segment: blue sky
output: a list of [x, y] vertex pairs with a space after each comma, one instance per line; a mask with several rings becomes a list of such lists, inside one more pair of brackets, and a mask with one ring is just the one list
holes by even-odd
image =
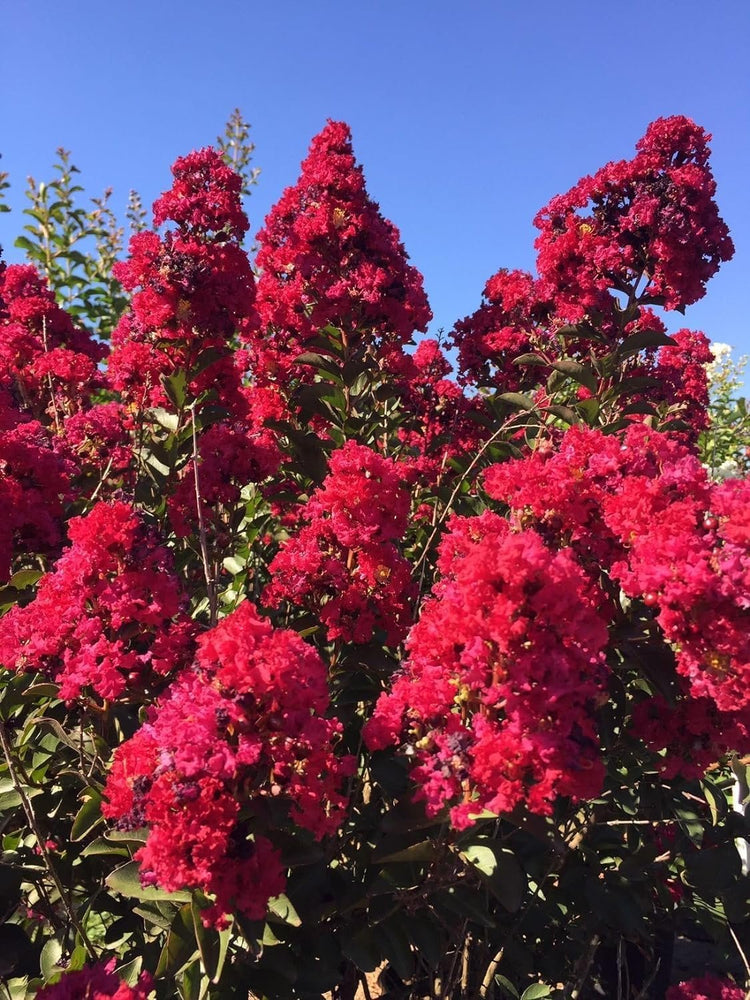
[[247, 206], [254, 232], [286, 185], [293, 183], [310, 140], [329, 117], [349, 121], [371, 194], [400, 231], [414, 264], [422, 271], [438, 329], [476, 309], [485, 280], [501, 266], [533, 269], [533, 214], [553, 196], [609, 160], [627, 157], [652, 118], [677, 113], [687, 114], [713, 133], [713, 164], [720, 208], [736, 242], [736, 256], [711, 283], [706, 298], [669, 322], [672, 330], [686, 324], [750, 354], [746, 298], [750, 282], [750, 59], [750, 4], [745, 0], [633, 0], [618, 4], [589, 0], [464, 0], [274, 0], [134, 0], [109, 4], [96, 0], [14, 0], [4, 9], [1, 57], [0, 166], [11, 174], [13, 214], [0, 216], [0, 240], [8, 260], [20, 259], [11, 242], [21, 229], [25, 176], [48, 179], [56, 146], [69, 148], [91, 195], [113, 186], [115, 207], [124, 210], [129, 188], [139, 189], [147, 205], [170, 183], [169, 166], [178, 155], [213, 141], [235, 105], [250, 119], [261, 178]]

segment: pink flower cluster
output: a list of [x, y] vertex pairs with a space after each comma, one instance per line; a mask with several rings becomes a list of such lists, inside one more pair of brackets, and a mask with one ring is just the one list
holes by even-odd
[[489, 511], [476, 518], [454, 519], [440, 549], [439, 567], [442, 577], [407, 640], [408, 659], [389, 692], [381, 697], [364, 735], [371, 750], [395, 744], [408, 748], [415, 763], [414, 778], [430, 816], [449, 806], [453, 826], [464, 829], [482, 809], [505, 814], [523, 802], [529, 810], [548, 814], [557, 795], [588, 798], [599, 792], [604, 775], [592, 710], [605, 693], [607, 676], [602, 653], [607, 641], [607, 624], [601, 613], [602, 595], [568, 550], [554, 551], [534, 529], [513, 531], [506, 520]]
[[320, 838], [334, 832], [342, 821], [347, 800], [342, 787], [352, 768], [351, 758], [336, 756], [334, 749], [342, 726], [326, 716], [329, 704], [325, 667], [317, 653], [294, 632], [275, 629], [247, 601], [200, 638], [195, 668], [182, 674], [137, 733], [117, 750], [106, 790], [105, 814], [126, 829], [149, 826], [148, 841], [136, 856], [141, 863], [143, 880], [170, 890], [199, 887], [215, 896], [215, 906], [203, 916], [207, 922], [222, 923], [223, 914], [239, 911], [254, 920], [265, 916], [268, 899], [283, 892], [285, 881], [280, 855], [264, 834], [271, 803], [285, 804], [293, 821]]
[[319, 489], [314, 492], [300, 514], [307, 523], [287, 541], [270, 566], [272, 580], [263, 597], [271, 608], [285, 602], [310, 610], [325, 627], [329, 638], [362, 643], [370, 641], [379, 631], [388, 645], [398, 645], [411, 622], [411, 602], [414, 595], [410, 566], [396, 545], [406, 531], [410, 500], [402, 472], [395, 462], [351, 440], [331, 455], [330, 472]]
[[98, 503], [83, 517], [74, 518], [68, 523], [71, 544], [51, 571], [41, 579], [34, 600], [24, 607], [16, 606], [0, 620], [0, 662], [9, 667], [42, 673], [59, 683], [61, 698], [72, 700], [89, 691], [108, 701], [130, 691], [141, 697], [145, 689], [191, 660], [195, 627], [183, 609], [184, 597], [174, 574], [171, 553], [161, 545], [136, 511], [124, 502]]

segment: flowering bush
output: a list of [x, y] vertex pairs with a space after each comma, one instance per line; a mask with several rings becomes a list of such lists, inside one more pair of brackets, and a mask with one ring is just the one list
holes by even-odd
[[[242, 242], [249, 225], [240, 199], [248, 184], [210, 147], [178, 159], [172, 183], [92, 299], [79, 284], [73, 318], [54, 287], [32, 265], [0, 266], [0, 664], [0, 805], [5, 812], [0, 880], [0, 975], [12, 1000], [82, 996], [294, 1000], [374, 998], [740, 998], [750, 935], [743, 804], [750, 723], [750, 488], [739, 464], [728, 478], [713, 468], [727, 449], [711, 442], [713, 355], [704, 334], [686, 329], [670, 337], [658, 313], [694, 303], [733, 246], [715, 203], [706, 132], [684, 117], [653, 122], [630, 160], [606, 165], [537, 214], [537, 275], [502, 268], [486, 283], [482, 303], [451, 331], [457, 374], [437, 340], [416, 339], [431, 318], [420, 275], [367, 191], [346, 124], [329, 121], [259, 234], [255, 271]], [[689, 944], [712, 942], [710, 975]]]

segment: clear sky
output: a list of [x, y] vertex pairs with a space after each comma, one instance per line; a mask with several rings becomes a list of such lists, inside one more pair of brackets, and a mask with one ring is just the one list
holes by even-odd
[[736, 256], [712, 282], [705, 299], [669, 322], [672, 331], [686, 324], [750, 354], [747, 294], [750, 287], [750, 4], [745, 0], [524, 0], [162, 0], [68, 0], [6, 0], [2, 14], [0, 125], [1, 168], [11, 173], [13, 214], [0, 215], [0, 242], [9, 261], [21, 259], [11, 243], [21, 229], [25, 177], [48, 179], [56, 146], [69, 148], [91, 195], [114, 186], [114, 206], [123, 211], [131, 186], [149, 203], [170, 184], [169, 166], [175, 157], [213, 141], [236, 105], [251, 123], [261, 177], [248, 206], [254, 232], [285, 186], [294, 182], [311, 138], [329, 117], [349, 121], [371, 194], [399, 229], [414, 264], [422, 271], [435, 316], [433, 332], [476, 309], [485, 280], [501, 266], [534, 269], [532, 216], [553, 196], [609, 160], [628, 157], [651, 119], [677, 113], [689, 115], [713, 134], [713, 164], [720, 208], [736, 242]]

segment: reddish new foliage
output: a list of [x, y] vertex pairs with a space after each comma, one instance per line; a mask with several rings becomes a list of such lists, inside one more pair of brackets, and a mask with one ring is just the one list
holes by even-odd
[[141, 516], [125, 502], [99, 503], [85, 517], [73, 518], [68, 525], [71, 544], [52, 570], [41, 579], [35, 599], [25, 607], [14, 607], [0, 622], [0, 661], [12, 668], [42, 672], [59, 683], [61, 697], [74, 700], [84, 691], [92, 691], [107, 701], [121, 696], [128, 688], [142, 696], [143, 689], [190, 661], [195, 627], [183, 610], [184, 598], [173, 572], [171, 555], [146, 527]]
[[263, 918], [269, 898], [283, 892], [285, 881], [280, 856], [262, 832], [263, 799], [286, 803], [293, 820], [320, 838], [338, 829], [347, 800], [340, 790], [353, 765], [349, 758], [335, 756], [334, 749], [341, 727], [337, 720], [324, 718], [329, 702], [325, 668], [317, 653], [294, 632], [275, 629], [247, 602], [200, 638], [196, 666], [177, 681], [138, 733], [118, 749], [108, 784], [104, 812], [125, 828], [149, 827], [149, 840], [138, 853], [143, 879], [170, 890], [197, 886], [214, 895], [217, 904], [203, 915], [207, 922], [220, 923], [224, 914], [237, 910], [252, 919]]
[[256, 372], [269, 376], [288, 371], [299, 353], [329, 324], [340, 329], [349, 347], [399, 345], [408, 341], [416, 330], [424, 331], [431, 315], [419, 272], [409, 264], [396, 228], [381, 215], [377, 204], [367, 195], [362, 168], [355, 162], [348, 125], [330, 121], [313, 140], [296, 185], [287, 189], [269, 214], [258, 238], [258, 308], [264, 327], [271, 327], [271, 336], [251, 343]]
[[398, 645], [411, 621], [411, 602], [415, 592], [409, 564], [395, 545], [405, 534], [410, 499], [402, 473], [396, 463], [351, 440], [331, 455], [329, 475], [301, 512], [308, 524], [290, 538], [270, 565], [272, 582], [263, 595], [269, 607], [277, 607], [284, 601], [312, 610], [331, 637], [361, 643], [371, 641], [377, 632], [383, 632], [386, 644]]
[[532, 812], [549, 813], [557, 795], [587, 798], [599, 792], [604, 772], [591, 710], [605, 693], [606, 673], [601, 652], [607, 641], [606, 621], [601, 614], [602, 594], [577, 564], [570, 550], [554, 552], [534, 530], [512, 532], [508, 522], [489, 511], [477, 518], [455, 519], [440, 548], [439, 568], [442, 575], [407, 641], [409, 657], [388, 694], [381, 697], [364, 734], [372, 750], [394, 743], [412, 748], [418, 792], [431, 816], [450, 805], [452, 824], [459, 829], [471, 825], [471, 817], [485, 809], [504, 814], [523, 801]]
[[153, 981], [149, 973], [145, 972], [139, 975], [136, 985], [131, 987], [119, 977], [115, 971], [117, 960], [112, 959], [105, 964], [100, 964], [77, 971], [64, 973], [57, 983], [44, 987], [36, 993], [37, 1000], [147, 1000], [154, 987]]

